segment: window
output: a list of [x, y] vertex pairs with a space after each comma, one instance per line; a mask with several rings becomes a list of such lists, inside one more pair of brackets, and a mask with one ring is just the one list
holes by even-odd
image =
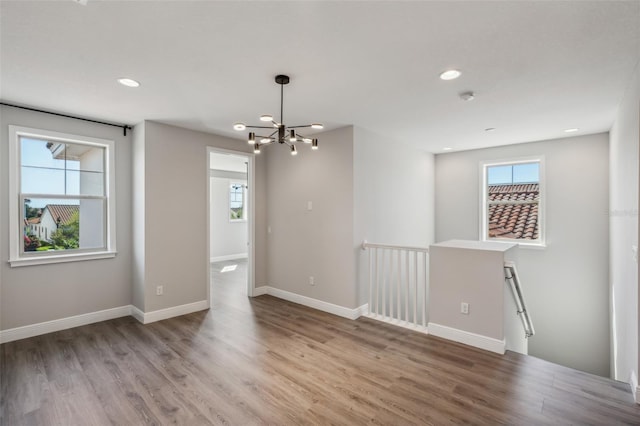
[[229, 199], [230, 213], [230, 221], [242, 221], [246, 220], [245, 197], [245, 192], [246, 186], [244, 183], [232, 182], [230, 185]]
[[15, 126], [9, 126], [10, 138], [10, 217], [11, 225], [10, 258], [11, 266], [18, 266], [106, 257], [113, 257], [115, 253], [114, 182], [113, 164], [114, 145], [112, 141]]
[[543, 202], [544, 198], [543, 173], [543, 160], [540, 156], [536, 158], [489, 163], [483, 163], [481, 168], [482, 178], [482, 207], [481, 240], [488, 241], [508, 241], [533, 246], [544, 246], [544, 227]]

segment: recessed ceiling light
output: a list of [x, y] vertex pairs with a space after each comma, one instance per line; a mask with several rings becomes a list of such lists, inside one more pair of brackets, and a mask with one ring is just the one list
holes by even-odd
[[496, 128], [490, 127], [489, 128], [485, 128], [485, 131], [488, 132], [492, 132], [496, 130]]
[[137, 81], [129, 78], [120, 78], [116, 80], [121, 84], [128, 87], [139, 87], [140, 85], [141, 84]]
[[443, 149], [442, 147], [443, 151], [449, 151], [453, 149], [450, 147], [443, 147]]
[[442, 80], [452, 80], [457, 78], [460, 77], [461, 73], [459, 70], [451, 69], [452, 70], [447, 70], [443, 72], [439, 75]]
[[569, 129], [565, 129], [564, 132], [569, 133], [577, 132], [580, 129], [576, 128], [567, 128]]

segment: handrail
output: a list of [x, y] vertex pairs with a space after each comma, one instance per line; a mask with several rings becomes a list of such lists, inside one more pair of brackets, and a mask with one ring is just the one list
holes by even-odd
[[519, 315], [522, 322], [526, 338], [533, 336], [535, 332], [531, 317], [527, 309], [519, 278], [516, 267], [514, 262], [508, 261], [504, 263], [505, 281], [509, 281], [516, 306], [518, 316]]
[[428, 253], [430, 248], [426, 247], [416, 247], [396, 245], [384, 244], [375, 243], [371, 243], [366, 240], [364, 240], [361, 245], [361, 250], [365, 250], [368, 248], [396, 249], [412, 251], [418, 251]]

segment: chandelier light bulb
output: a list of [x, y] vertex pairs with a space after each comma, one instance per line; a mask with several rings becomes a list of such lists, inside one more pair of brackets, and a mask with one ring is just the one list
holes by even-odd
[[[283, 122], [284, 100], [283, 94], [285, 85], [289, 84], [291, 78], [286, 75], [277, 75], [274, 80], [280, 87], [280, 121], [276, 121], [273, 115], [269, 114], [265, 114], [259, 115], [260, 121], [264, 123], [271, 123], [271, 125], [266, 124], [256, 125], [248, 124], [238, 121], [233, 124], [234, 131], [242, 131], [246, 130], [248, 133], [247, 141], [249, 146], [253, 146], [254, 154], [260, 153], [262, 146], [269, 145], [287, 145], [290, 149], [290, 154], [294, 156], [297, 155], [297, 150], [296, 145], [300, 142], [311, 145], [312, 150], [318, 150], [318, 139], [301, 135], [298, 131], [299, 128], [324, 129], [323, 124], [315, 122], [316, 123], [293, 126], [288, 126]], [[256, 132], [264, 133], [262, 135], [255, 134]], [[256, 129], [266, 129], [265, 132]]]

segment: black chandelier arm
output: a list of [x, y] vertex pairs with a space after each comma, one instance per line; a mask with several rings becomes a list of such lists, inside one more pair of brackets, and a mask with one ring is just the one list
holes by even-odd
[[244, 127], [248, 128], [259, 129], [271, 129], [274, 127], [272, 126], [259, 126], [247, 125]]
[[287, 126], [288, 129], [303, 128], [308, 128], [312, 127], [312, 124], [307, 124], [309, 125], [303, 125], [291, 126]]

